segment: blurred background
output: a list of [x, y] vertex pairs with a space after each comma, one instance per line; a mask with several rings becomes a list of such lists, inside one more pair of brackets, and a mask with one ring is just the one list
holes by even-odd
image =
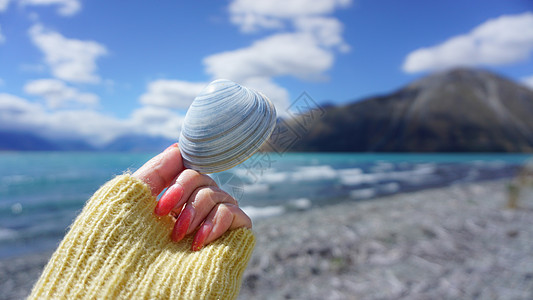
[[185, 113], [196, 95], [213, 79], [226, 78], [263, 92], [274, 102], [279, 116], [276, 129], [261, 151], [239, 167], [212, 176], [224, 189], [232, 194], [254, 221], [259, 243], [245, 276], [241, 294], [242, 299], [533, 299], [533, 211], [531, 154], [533, 145], [533, 2], [528, 0], [416, 1], [321, 0], [145, 1], [0, 0], [0, 299], [20, 299], [27, 295], [41, 270], [77, 213], [98, 187], [117, 174], [133, 170], [177, 140]]

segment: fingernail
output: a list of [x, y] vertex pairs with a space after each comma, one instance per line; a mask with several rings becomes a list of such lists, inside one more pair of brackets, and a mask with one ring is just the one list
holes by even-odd
[[171, 237], [173, 241], [177, 242], [183, 239], [186, 234], [188, 230], [195, 213], [194, 208], [191, 206], [187, 205], [182, 211], [178, 217], [174, 226]]
[[178, 146], [178, 143], [175, 143], [171, 145], [162, 152], [165, 152], [169, 150]]
[[154, 210], [155, 214], [159, 216], [163, 216], [169, 214], [170, 212], [180, 200], [183, 195], [184, 191], [183, 187], [179, 183], [175, 183], [167, 189], [167, 190], [159, 200]]
[[204, 223], [197, 232], [193, 240], [193, 241], [191, 249], [193, 251], [197, 251], [201, 249], [204, 245], [204, 243], [207, 238], [211, 232], [213, 227], [213, 223]]

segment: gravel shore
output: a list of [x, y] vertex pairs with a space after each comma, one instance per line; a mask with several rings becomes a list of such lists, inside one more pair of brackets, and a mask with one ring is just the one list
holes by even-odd
[[533, 299], [533, 197], [524, 195], [521, 209], [505, 210], [507, 185], [506, 181], [497, 181], [459, 185], [393, 196], [364, 202], [342, 204], [321, 209], [265, 220], [254, 225], [258, 240], [254, 255], [246, 271], [240, 299]]
[[[515, 210], [505, 209], [507, 185], [505, 181], [488, 182], [453, 185], [449, 187], [396, 195], [362, 202], [352, 202], [260, 220], [253, 225], [257, 236], [257, 244], [251, 261], [245, 273], [240, 299], [533, 299], [533, 197], [523, 197], [522, 208]], [[45, 253], [0, 261], [0, 299], [22, 299], [27, 295], [51, 253]]]

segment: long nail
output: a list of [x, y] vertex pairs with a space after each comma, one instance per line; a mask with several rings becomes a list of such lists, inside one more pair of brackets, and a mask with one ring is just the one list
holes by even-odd
[[194, 208], [191, 206], [187, 205], [182, 211], [178, 217], [174, 226], [171, 237], [173, 241], [177, 242], [183, 239], [187, 232], [191, 223], [193, 218], [194, 218], [195, 212]]
[[197, 232], [193, 240], [193, 241], [191, 249], [193, 251], [197, 251], [201, 249], [204, 245], [204, 243], [207, 238], [211, 232], [213, 228], [213, 224], [211, 223], [204, 223]]
[[170, 212], [176, 205], [180, 200], [183, 195], [184, 191], [183, 187], [179, 183], [175, 183], [167, 189], [167, 190], [158, 202], [155, 208], [154, 213], [159, 216], [163, 216], [169, 214]]

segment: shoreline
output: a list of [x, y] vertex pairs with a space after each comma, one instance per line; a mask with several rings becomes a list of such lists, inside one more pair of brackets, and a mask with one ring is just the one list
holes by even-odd
[[[362, 201], [348, 202], [257, 220], [254, 225], [257, 241], [253, 256], [245, 272], [239, 299], [283, 299], [287, 298], [308, 299], [419, 299], [467, 299], [480, 298], [529, 299], [533, 297], [533, 203], [533, 196], [521, 203], [525, 208], [514, 210], [505, 209], [508, 180], [502, 180], [455, 184], [451, 186], [398, 194]], [[51, 254], [48, 252], [0, 260], [0, 299], [21, 299], [27, 296]]]

